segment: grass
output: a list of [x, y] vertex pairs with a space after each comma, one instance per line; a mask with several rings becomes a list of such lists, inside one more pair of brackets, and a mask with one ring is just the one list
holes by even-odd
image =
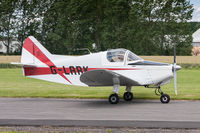
[[[40, 80], [23, 77], [21, 69], [0, 69], [0, 97], [33, 97], [56, 98], [108, 98], [108, 97], [112, 92], [112, 87], [86, 87], [72, 86], [54, 83]], [[178, 71], [178, 96], [175, 96], [174, 92], [174, 88], [173, 81], [163, 87], [162, 90], [166, 93], [170, 95], [172, 99], [179, 99], [200, 100], [200, 79], [199, 77], [200, 73], [200, 69], [183, 69], [180, 71]], [[133, 87], [132, 92], [134, 93], [134, 97], [137, 99], [158, 99], [159, 97], [154, 94], [154, 89], [141, 87]], [[120, 91], [119, 93], [121, 98], [125, 90], [125, 87], [120, 87]]]

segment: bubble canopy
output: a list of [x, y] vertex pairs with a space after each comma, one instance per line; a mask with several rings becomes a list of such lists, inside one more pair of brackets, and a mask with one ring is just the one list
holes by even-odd
[[108, 50], [107, 53], [107, 60], [110, 62], [124, 62], [126, 60], [128, 62], [130, 62], [140, 60], [144, 60], [132, 52], [128, 50], [124, 49], [110, 49], [112, 50]]

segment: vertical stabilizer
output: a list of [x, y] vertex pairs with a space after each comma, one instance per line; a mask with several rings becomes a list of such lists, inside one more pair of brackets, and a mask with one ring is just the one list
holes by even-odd
[[[50, 52], [39, 43], [33, 36], [29, 36], [25, 41], [23, 45], [22, 50], [21, 63], [26, 64], [40, 64], [41, 61], [44, 62], [49, 61], [45, 59], [50, 58], [52, 57], [50, 56], [52, 56]], [[39, 58], [40, 60], [38, 60], [38, 56]]]

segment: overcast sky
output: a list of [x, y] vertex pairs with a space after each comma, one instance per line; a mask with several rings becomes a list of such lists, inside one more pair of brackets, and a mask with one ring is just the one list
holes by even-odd
[[194, 9], [193, 16], [191, 21], [196, 21], [200, 22], [200, 0], [190, 0], [190, 3], [193, 4]]

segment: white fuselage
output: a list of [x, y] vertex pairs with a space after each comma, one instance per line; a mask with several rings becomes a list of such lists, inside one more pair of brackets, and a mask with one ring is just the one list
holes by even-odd
[[[122, 75], [131, 79], [138, 82], [137, 84], [132, 85], [139, 86], [154, 85], [159, 86], [163, 85], [167, 83], [173, 78], [173, 74], [172, 69], [173, 65], [169, 64], [162, 65], [158, 64], [149, 65], [147, 64], [141, 64], [137, 65], [137, 63], [132, 65], [128, 65], [128, 62], [125, 61], [121, 62], [110, 62], [106, 59], [106, 55], [107, 51], [103, 52], [96, 53], [80, 56], [73, 56], [51, 55], [50, 60], [55, 64], [56, 68], [52, 67], [50, 72], [54, 72], [44, 75], [32, 75], [28, 76], [31, 77], [50, 81], [55, 82], [71, 85], [87, 86], [87, 85], [81, 82], [80, 79], [81, 74], [87, 71], [99, 69], [104, 69], [113, 71], [114, 73]], [[46, 65], [42, 63], [38, 60], [38, 67], [43, 67], [50, 70], [49, 66]], [[67, 82], [64, 78], [57, 73], [59, 73], [59, 69], [70, 82]]]
[[122, 48], [118, 49], [112, 49], [102, 52], [94, 53], [86, 55], [80, 56], [71, 56], [53, 55], [36, 40], [33, 36], [29, 36], [25, 41], [22, 48], [22, 52], [21, 63], [20, 63], [23, 67], [23, 72], [24, 76], [53, 82], [60, 83], [68, 85], [89, 86], [113, 86], [113, 92], [115, 93], [110, 95], [109, 100], [110, 103], [115, 104], [119, 102], [119, 98], [118, 93], [120, 86], [126, 86], [126, 91], [123, 96], [126, 101], [129, 101], [133, 99], [133, 95], [131, 92], [131, 86], [148, 86], [146, 87], [154, 86], [158, 91], [161, 95], [161, 103], [168, 103], [170, 99], [169, 95], [164, 94], [159, 87], [169, 82], [175, 76], [175, 91], [177, 95], [176, 76], [176, 71], [182, 68], [176, 64], [176, 60], [174, 57], [174, 65], [163, 63], [148, 61], [144, 60], [130, 51]]

